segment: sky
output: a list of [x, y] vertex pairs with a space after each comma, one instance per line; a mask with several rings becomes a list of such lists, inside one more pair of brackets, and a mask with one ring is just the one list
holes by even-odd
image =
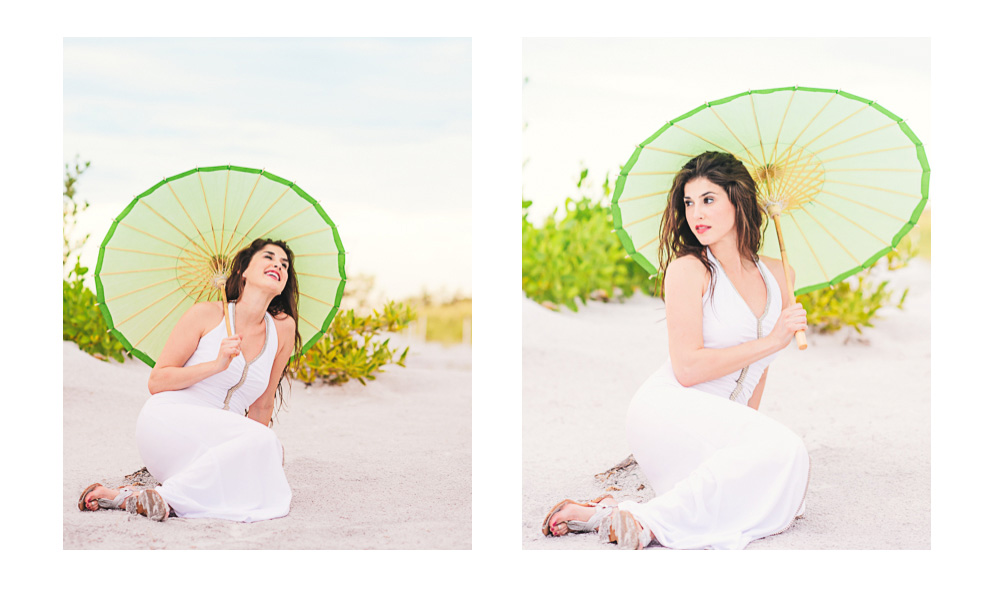
[[472, 64], [470, 39], [176, 38], [67, 38], [64, 42], [63, 98], [64, 124], [63, 158], [71, 164], [77, 155], [92, 165], [79, 181], [77, 197], [91, 202], [76, 231], [92, 235], [82, 252], [82, 264], [95, 267], [100, 244], [113, 219], [135, 197], [162, 179], [199, 166], [234, 165], [263, 169], [294, 182], [320, 202], [337, 227], [345, 248], [349, 293], [351, 276], [374, 276], [374, 296], [398, 300], [423, 293], [472, 296]]
[[798, 85], [843, 90], [875, 101], [905, 120], [925, 145], [932, 169], [934, 156], [930, 128], [930, 38], [668, 38], [588, 39], [532, 38], [523, 41], [523, 118], [525, 125], [523, 140], [523, 197], [534, 202], [528, 215], [536, 224], [558, 207], [563, 216], [565, 197], [578, 197], [576, 186], [582, 166], [589, 168], [590, 192], [599, 194], [599, 186], [609, 172], [611, 184], [636, 147], [671, 119], [707, 102], [751, 90]]

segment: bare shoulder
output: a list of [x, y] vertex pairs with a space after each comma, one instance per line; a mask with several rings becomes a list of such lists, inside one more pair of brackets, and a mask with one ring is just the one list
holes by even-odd
[[[785, 280], [785, 273], [782, 261], [776, 258], [760, 255], [760, 260], [774, 276], [781, 290], [782, 296], [788, 286]], [[795, 275], [793, 269], [790, 269], [791, 279], [791, 284], [793, 285]], [[787, 298], [783, 298], [783, 304], [788, 304]]]
[[760, 255], [759, 254], [759, 258], [775, 276], [780, 272], [780, 274], [783, 274], [783, 267], [780, 259], [773, 258], [768, 256]]
[[710, 279], [710, 274], [704, 264], [695, 255], [686, 255], [671, 261], [665, 273], [664, 282], [667, 288], [681, 286], [695, 287], [699, 285], [703, 294]]
[[285, 313], [280, 313], [276, 315], [272, 315], [279, 338], [284, 341], [294, 338], [295, 326], [295, 321], [291, 316]]
[[202, 330], [202, 335], [212, 329], [216, 325], [223, 316], [222, 302], [216, 301], [214, 302], [200, 302], [195, 304], [189, 308], [182, 318], [188, 326]]
[[707, 269], [701, 261], [695, 255], [689, 254], [672, 260], [667, 268], [667, 277], [671, 273], [675, 273], [682, 276], [687, 275], [701, 275], [707, 273]]

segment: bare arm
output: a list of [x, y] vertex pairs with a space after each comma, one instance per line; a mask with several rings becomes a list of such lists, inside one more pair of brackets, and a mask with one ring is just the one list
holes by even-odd
[[289, 359], [294, 348], [294, 321], [290, 316], [282, 319], [275, 318], [275, 325], [278, 337], [278, 346], [271, 372], [268, 386], [262, 395], [249, 407], [247, 417], [267, 426], [270, 424], [273, 412], [275, 395], [283, 370]]
[[191, 307], [181, 318], [175, 326], [158, 360], [149, 377], [148, 388], [151, 394], [187, 388], [195, 383], [225, 370], [231, 361], [239, 352], [239, 335], [227, 338], [221, 344], [219, 356], [216, 360], [186, 367], [184, 365], [197, 348], [200, 338], [217, 325], [222, 316], [221, 305], [214, 303], [199, 303]]
[[707, 287], [708, 276], [707, 269], [694, 256], [686, 256], [672, 262], [667, 270], [664, 282], [666, 293], [666, 314], [670, 357], [677, 380], [685, 387], [716, 379], [739, 370], [747, 365], [782, 349], [789, 343], [795, 330], [804, 329], [804, 312], [797, 303], [786, 307], [773, 331], [765, 337], [727, 348], [709, 349], [704, 347], [703, 336], [703, 315], [701, 298]]

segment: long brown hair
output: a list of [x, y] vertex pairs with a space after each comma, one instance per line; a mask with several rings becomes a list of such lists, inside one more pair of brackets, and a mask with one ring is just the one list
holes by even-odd
[[[762, 241], [762, 230], [767, 218], [766, 212], [757, 201], [756, 184], [746, 167], [731, 154], [709, 151], [701, 154], [687, 162], [674, 179], [668, 197], [668, 204], [661, 221], [659, 255], [661, 272], [665, 273], [666, 269], [671, 261], [686, 255], [695, 255], [708, 270], [711, 276], [711, 290], [715, 279], [715, 271], [706, 254], [705, 247], [697, 239], [687, 221], [684, 203], [685, 186], [690, 181], [700, 178], [704, 178], [724, 189], [735, 209], [735, 220], [739, 254], [756, 262]], [[665, 288], [661, 285], [661, 294], [665, 297]]]
[[[230, 302], [238, 301], [245, 283], [242, 275], [248, 267], [254, 255], [268, 245], [274, 245], [284, 250], [288, 259], [287, 279], [284, 289], [281, 294], [275, 297], [268, 306], [267, 311], [273, 316], [285, 314], [293, 319], [295, 326], [295, 348], [293, 353], [299, 354], [302, 344], [298, 324], [299, 323], [298, 306], [299, 295], [297, 277], [294, 268], [294, 256], [292, 251], [284, 241], [258, 238], [238, 252], [233, 259], [231, 274], [227, 278], [225, 286], [227, 298]], [[283, 405], [283, 391], [280, 382], [277, 390], [279, 401], [277, 409], [279, 411]], [[287, 380], [290, 388], [290, 377], [288, 373], [290, 362], [283, 367], [282, 379]]]

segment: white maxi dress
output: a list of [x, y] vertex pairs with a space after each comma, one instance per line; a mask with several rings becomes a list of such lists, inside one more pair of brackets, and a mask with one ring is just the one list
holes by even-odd
[[[136, 436], [140, 454], [147, 469], [162, 484], [157, 489], [177, 516], [184, 518], [214, 518], [245, 522], [251, 522], [282, 517], [289, 513], [291, 491], [284, 473], [282, 447], [272, 429], [244, 416], [246, 409], [266, 391], [278, 344], [273, 318], [267, 313], [264, 345], [259, 354], [247, 361], [243, 354], [236, 356], [227, 369], [181, 390], [156, 393], [148, 399], [138, 418]], [[215, 360], [226, 333], [224, 317], [215, 328], [200, 339], [198, 347], [184, 366], [189, 366]], [[233, 305], [229, 304], [231, 322], [235, 322]]]
[[[622, 501], [619, 509], [632, 513], [643, 527], [650, 528], [659, 544], [676, 549], [742, 549], [751, 541], [782, 532], [803, 512], [810, 471], [808, 456], [802, 440], [785, 426], [747, 406], [749, 400], [764, 371], [777, 354], [773, 354], [742, 369], [715, 380], [687, 387], [679, 385], [669, 360], [637, 390], [629, 406], [626, 429], [630, 450], [658, 496], [646, 503]], [[708, 257], [715, 267], [714, 295], [710, 289], [702, 298], [704, 348], [729, 347], [765, 336], [774, 328], [781, 311], [781, 295], [775, 277], [762, 262], [756, 262], [767, 287], [767, 305], [760, 318], [751, 311], [708, 249]]]

